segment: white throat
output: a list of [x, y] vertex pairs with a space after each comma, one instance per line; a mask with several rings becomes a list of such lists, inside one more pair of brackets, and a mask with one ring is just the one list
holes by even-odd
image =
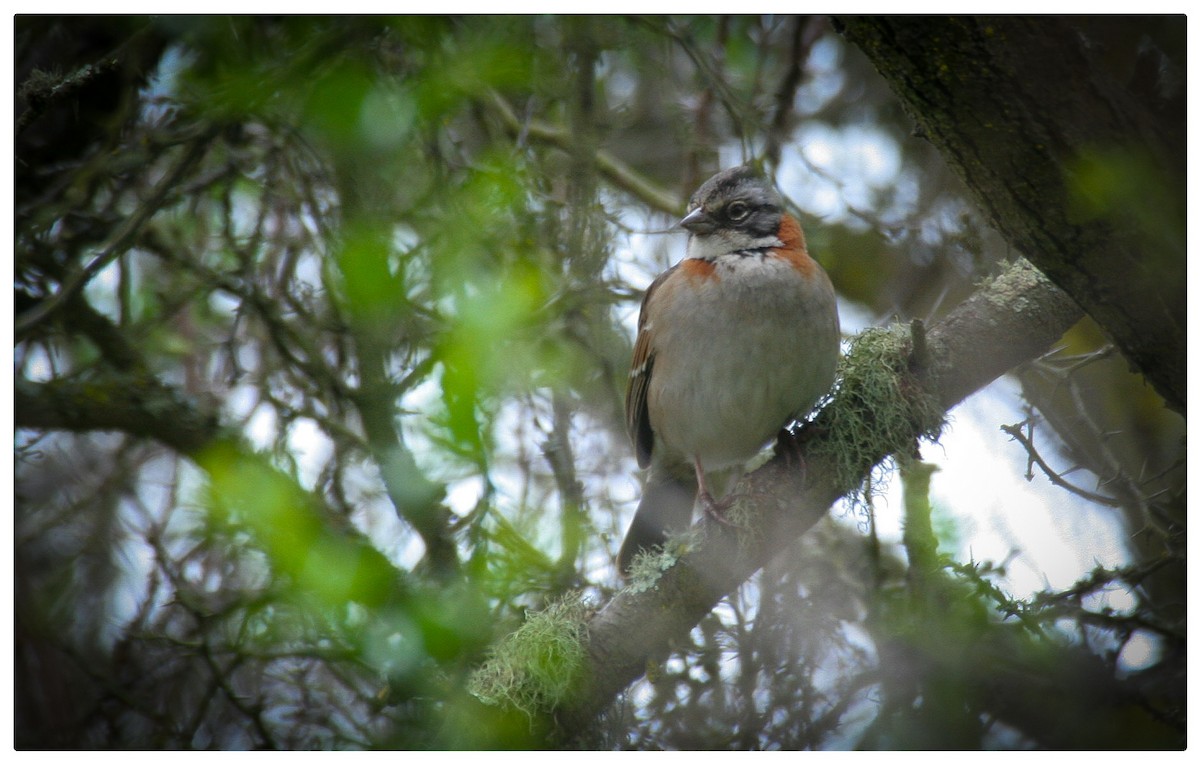
[[707, 235], [689, 235], [686, 257], [711, 261], [723, 256], [743, 251], [783, 246], [783, 242], [775, 236], [753, 237], [741, 231], [723, 230]]

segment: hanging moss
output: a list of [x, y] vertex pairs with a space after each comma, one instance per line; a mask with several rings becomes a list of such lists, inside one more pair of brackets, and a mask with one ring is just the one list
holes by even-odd
[[586, 620], [588, 609], [579, 595], [572, 593], [538, 613], [529, 615], [525, 624], [496, 645], [490, 657], [472, 676], [468, 691], [486, 705], [513, 707], [531, 716], [552, 711], [579, 688], [584, 678], [587, 639]]
[[929, 390], [928, 381], [919, 380], [912, 370], [913, 336], [909, 326], [896, 324], [889, 327], [867, 329], [855, 338], [849, 351], [841, 360], [838, 383], [831, 401], [821, 412], [818, 423], [826, 436], [813, 441], [811, 453], [833, 459], [837, 483], [852, 501], [863, 500], [863, 480], [880, 460], [892, 453], [913, 453], [917, 445], [914, 435], [936, 441], [944, 422], [942, 408]]

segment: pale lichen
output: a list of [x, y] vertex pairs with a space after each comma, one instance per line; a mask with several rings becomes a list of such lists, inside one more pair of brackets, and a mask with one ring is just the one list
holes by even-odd
[[589, 610], [580, 595], [572, 593], [565, 596], [545, 609], [529, 615], [524, 625], [500, 641], [493, 649], [490, 656], [472, 676], [467, 690], [482, 702], [489, 705], [513, 707], [531, 716], [552, 711], [579, 690], [585, 678], [587, 639], [586, 622]]
[[837, 483], [853, 502], [863, 500], [863, 481], [882, 458], [890, 454], [913, 452], [918, 437], [936, 441], [944, 422], [944, 412], [933, 394], [930, 379], [919, 379], [912, 362], [912, 336], [910, 327], [898, 324], [889, 327], [868, 329], [855, 338], [848, 353], [841, 359], [837, 384], [830, 402], [820, 413], [819, 422], [824, 436], [813, 441], [810, 453], [832, 459]]
[[640, 551], [631, 563], [627, 576], [627, 589], [635, 593], [650, 591], [656, 587], [662, 574], [674, 566], [680, 558], [700, 544], [702, 531], [698, 527], [694, 526], [678, 534], [670, 535], [661, 547], [654, 547]]

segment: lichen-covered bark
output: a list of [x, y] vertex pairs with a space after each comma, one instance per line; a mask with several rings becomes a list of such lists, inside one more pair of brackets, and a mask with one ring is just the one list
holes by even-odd
[[863, 50], [900, 98], [920, 133], [938, 148], [1006, 239], [1072, 297], [1105, 330], [1135, 368], [1146, 377], [1174, 410], [1186, 412], [1184, 215], [1185, 145], [1181, 92], [1172, 91], [1171, 51], [1143, 45], [1129, 61], [1116, 61], [1118, 51], [1091, 36], [1086, 20], [1049, 18], [959, 18], [839, 18], [844, 36]]
[[19, 378], [14, 385], [14, 420], [17, 427], [24, 428], [81, 432], [96, 431], [117, 431], [156, 440], [182, 454], [193, 456], [216, 441], [221, 432], [215, 414], [199, 409], [179, 391], [164, 385], [148, 375], [117, 373], [109, 377], [93, 380], [72, 379], [33, 383]]

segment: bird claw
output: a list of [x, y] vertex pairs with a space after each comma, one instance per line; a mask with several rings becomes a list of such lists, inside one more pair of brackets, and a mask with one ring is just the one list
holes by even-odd
[[726, 497], [718, 502], [706, 489], [699, 493], [698, 497], [703, 510], [706, 515], [716, 522], [723, 525], [732, 527], [734, 524], [724, 517], [724, 513], [728, 510], [732, 503], [732, 497]]

